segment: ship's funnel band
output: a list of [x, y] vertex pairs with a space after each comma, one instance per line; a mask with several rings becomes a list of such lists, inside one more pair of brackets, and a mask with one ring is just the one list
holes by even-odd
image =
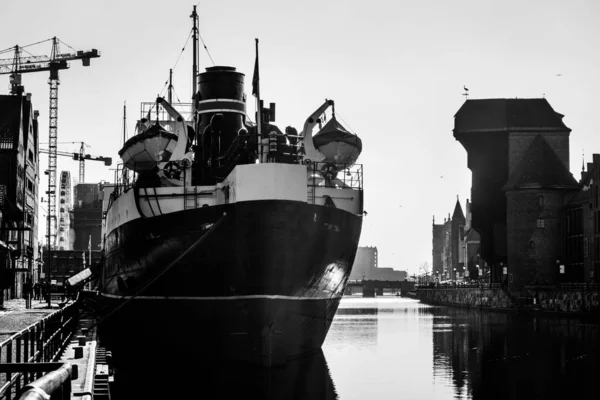
[[232, 99], [208, 99], [200, 101], [197, 108], [197, 112], [200, 114], [208, 113], [221, 112], [229, 112], [238, 113], [244, 115], [246, 114], [246, 105], [243, 101]]

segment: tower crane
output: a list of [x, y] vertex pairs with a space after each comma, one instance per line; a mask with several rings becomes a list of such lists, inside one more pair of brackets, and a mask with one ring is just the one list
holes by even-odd
[[0, 59], [0, 74], [10, 74], [11, 94], [16, 95], [22, 95], [24, 88], [21, 84], [21, 74], [34, 72], [49, 71], [50, 75], [48, 82], [50, 86], [49, 119], [49, 160], [47, 173], [48, 177], [48, 193], [47, 237], [48, 251], [53, 248], [52, 237], [56, 238], [56, 212], [56, 201], [57, 135], [58, 96], [59, 70], [70, 68], [68, 61], [73, 60], [82, 60], [83, 66], [90, 66], [90, 58], [97, 58], [101, 56], [97, 48], [89, 51], [75, 51], [71, 53], [60, 53], [59, 42], [66, 44], [55, 37], [45, 41], [52, 41], [51, 55], [22, 57], [23, 48], [35, 45], [21, 46], [17, 45], [10, 49], [14, 50], [14, 56], [10, 59]]
[[[72, 152], [56, 151], [57, 156], [66, 156], [79, 161], [79, 183], [85, 183], [85, 160], [96, 161], [100, 161], [105, 163], [105, 166], [112, 166], [112, 157], [92, 156], [85, 153], [85, 146], [89, 147], [90, 146], [83, 142], [65, 142], [68, 143], [81, 143], [80, 149], [78, 153]], [[41, 153], [49, 154], [51, 149], [44, 149], [40, 148], [39, 151]]]

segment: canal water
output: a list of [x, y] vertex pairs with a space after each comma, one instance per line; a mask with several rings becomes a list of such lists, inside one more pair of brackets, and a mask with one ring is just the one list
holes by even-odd
[[577, 319], [522, 316], [513, 314], [424, 305], [415, 300], [389, 296], [368, 299], [356, 296], [343, 298], [321, 353], [292, 362], [285, 368], [275, 368], [267, 372], [257, 368], [228, 364], [203, 364], [201, 360], [188, 360], [176, 365], [156, 365], [156, 374], [146, 374], [142, 381], [128, 388], [129, 396], [144, 393], [144, 398], [165, 398], [164, 377], [168, 376], [172, 393], [185, 393], [184, 398], [245, 399], [316, 399], [322, 400], [379, 399], [600, 399], [600, 333], [598, 323]]

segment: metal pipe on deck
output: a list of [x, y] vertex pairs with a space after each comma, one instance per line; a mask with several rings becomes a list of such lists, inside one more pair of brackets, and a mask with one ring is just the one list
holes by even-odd
[[57, 369], [48, 373], [31, 383], [25, 386], [19, 400], [46, 400], [50, 399], [52, 394], [59, 390], [60, 396], [58, 397], [52, 396], [53, 398], [69, 400], [71, 396], [71, 375], [73, 370], [72, 365], [68, 363], [64, 363]]

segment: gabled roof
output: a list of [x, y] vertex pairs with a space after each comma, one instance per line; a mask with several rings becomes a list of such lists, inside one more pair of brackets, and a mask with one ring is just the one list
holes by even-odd
[[465, 220], [465, 218], [462, 208], [458, 199], [457, 199], [454, 211], [452, 216], [452, 220], [454, 220], [457, 218], [464, 220]]
[[474, 241], [480, 240], [481, 238], [481, 237], [479, 233], [476, 229], [472, 228], [471, 228], [465, 233], [465, 237]]
[[563, 114], [556, 113], [545, 98], [536, 98], [532, 99], [485, 99], [467, 100], [461, 107], [455, 115], [455, 122], [454, 133], [485, 131], [507, 131], [530, 130], [538, 128], [545, 128], [545, 130], [570, 132], [571, 130], [562, 122]]
[[504, 185], [503, 190], [525, 189], [534, 188], [565, 189], [575, 189], [579, 188], [579, 184], [561, 161], [558, 156], [549, 145], [542, 135], [537, 134], [520, 162], [509, 178], [508, 182]]

